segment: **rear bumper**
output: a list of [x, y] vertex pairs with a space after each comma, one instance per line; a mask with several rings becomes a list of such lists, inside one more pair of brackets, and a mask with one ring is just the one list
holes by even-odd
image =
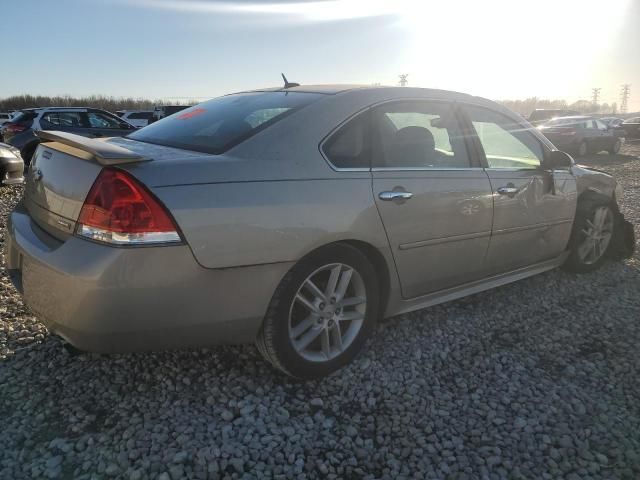
[[116, 248], [72, 237], [64, 242], [58, 241], [36, 226], [20, 205], [11, 215], [8, 222], [6, 258], [7, 268], [28, 305], [48, 328], [81, 350], [110, 353], [204, 346], [222, 343], [247, 343], [255, 339], [273, 292], [291, 264], [286, 263], [215, 270], [199, 267], [187, 245], [158, 247]]

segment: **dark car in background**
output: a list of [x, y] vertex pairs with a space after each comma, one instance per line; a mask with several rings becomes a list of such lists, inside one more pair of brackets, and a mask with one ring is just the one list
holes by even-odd
[[535, 109], [530, 115], [528, 119], [531, 124], [535, 125], [539, 125], [551, 119], [558, 117], [565, 117], [570, 116], [579, 115], [579, 112], [571, 110], [563, 109]]
[[104, 110], [90, 108], [70, 107], [48, 107], [42, 108], [25, 109], [16, 114], [11, 121], [4, 124], [1, 131], [4, 141], [18, 149], [26, 165], [30, 163], [31, 158], [40, 140], [36, 133], [45, 130], [51, 130], [62, 131], [92, 138], [101, 137], [113, 137], [124, 136], [136, 130], [134, 126], [122, 119]]
[[614, 130], [598, 119], [588, 116], [570, 116], [566, 117], [555, 118], [538, 127], [539, 131], [553, 143], [558, 149], [572, 153], [580, 157], [592, 153], [596, 153], [605, 150], [612, 154], [618, 153], [622, 144], [621, 139], [615, 134]]
[[625, 132], [626, 139], [627, 138], [635, 139], [640, 138], [640, 117], [633, 117], [624, 121], [621, 125]]
[[619, 137], [625, 137], [626, 133], [622, 125], [624, 121], [623, 119], [616, 117], [603, 117], [598, 119], [607, 125], [611, 129], [612, 129], [614, 134]]

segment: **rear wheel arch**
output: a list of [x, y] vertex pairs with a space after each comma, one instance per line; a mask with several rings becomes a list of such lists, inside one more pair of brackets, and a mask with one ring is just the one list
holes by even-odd
[[387, 262], [381, 252], [371, 244], [360, 240], [346, 240], [337, 243], [345, 243], [357, 249], [366, 256], [373, 266], [377, 274], [380, 288], [380, 317], [382, 318], [385, 313], [389, 298], [391, 285], [390, 286], [391, 272], [387, 263]]

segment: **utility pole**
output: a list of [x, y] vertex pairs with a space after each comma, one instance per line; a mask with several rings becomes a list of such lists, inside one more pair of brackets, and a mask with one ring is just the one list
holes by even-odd
[[407, 78], [409, 74], [400, 74], [399, 76], [400, 80], [399, 82], [401, 87], [406, 87], [408, 83], [408, 79]]
[[597, 108], [601, 88], [592, 88], [592, 101], [594, 108]]
[[623, 113], [627, 113], [628, 103], [628, 102], [630, 95], [630, 84], [623, 84], [622, 86], [621, 93], [621, 97], [620, 112]]

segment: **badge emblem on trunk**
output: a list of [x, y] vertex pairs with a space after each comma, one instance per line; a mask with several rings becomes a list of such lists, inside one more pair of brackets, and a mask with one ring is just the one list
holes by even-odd
[[39, 182], [43, 177], [43, 174], [41, 170], [40, 169], [36, 169], [33, 173], [33, 179], [35, 182]]

